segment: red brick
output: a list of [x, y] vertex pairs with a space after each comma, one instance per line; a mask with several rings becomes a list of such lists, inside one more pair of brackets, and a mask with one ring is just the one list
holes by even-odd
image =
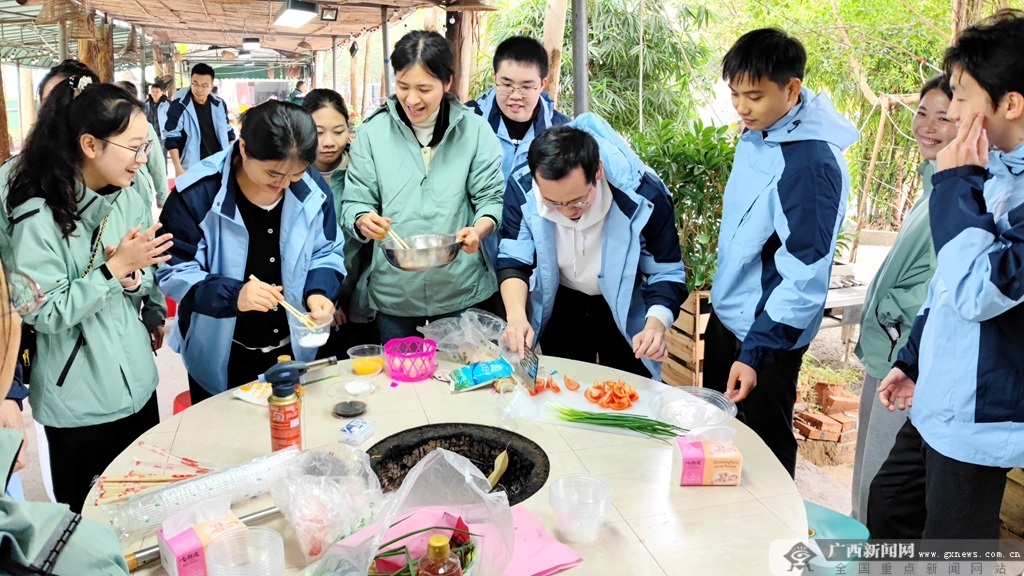
[[807, 439], [812, 440], [827, 441], [834, 442], [838, 440], [840, 435], [836, 432], [827, 432], [813, 427], [804, 422], [798, 421], [794, 424], [803, 434]]
[[834, 394], [827, 397], [822, 408], [826, 414], [831, 415], [859, 409], [859, 397], [844, 393], [842, 394]]
[[813, 399], [819, 407], [823, 407], [828, 396], [832, 394], [842, 393], [844, 390], [844, 385], [840, 383], [817, 382], [814, 387]]
[[839, 439], [839, 444], [851, 443], [855, 445], [857, 437], [858, 430], [854, 429], [849, 431], [841, 433]]
[[815, 414], [807, 412], [804, 412], [799, 415], [802, 420], [817, 429], [828, 432], [834, 432], [838, 435], [842, 430], [841, 424], [829, 416], [821, 414]]
[[857, 411], [849, 412], [831, 414], [830, 417], [839, 422], [842, 426], [841, 431], [845, 433], [857, 429], [858, 423]]

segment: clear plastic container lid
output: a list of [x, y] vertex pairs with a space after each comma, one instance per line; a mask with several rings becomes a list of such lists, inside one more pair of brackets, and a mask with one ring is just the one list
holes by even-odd
[[665, 391], [651, 401], [651, 412], [656, 419], [688, 429], [705, 426], [723, 425], [736, 416], [738, 407], [721, 393], [708, 388], [687, 386], [674, 388]]

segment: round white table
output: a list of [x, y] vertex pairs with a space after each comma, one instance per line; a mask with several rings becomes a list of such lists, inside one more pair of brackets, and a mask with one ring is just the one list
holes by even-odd
[[[597, 542], [572, 545], [584, 561], [569, 573], [593, 575], [642, 574], [646, 575], [769, 574], [769, 544], [775, 539], [807, 539], [807, 522], [803, 502], [792, 479], [765, 445], [749, 428], [733, 419], [731, 426], [737, 430], [734, 440], [744, 457], [740, 487], [680, 487], [676, 445], [645, 438], [532, 421], [523, 423], [515, 431], [537, 442], [550, 458], [551, 474], [545, 487], [522, 504], [555, 533], [553, 514], [547, 499], [550, 481], [569, 473], [585, 473], [601, 477], [613, 487], [613, 506]], [[222, 468], [240, 464], [270, 452], [269, 410], [222, 394], [200, 403], [160, 423], [139, 438], [175, 454]], [[452, 395], [447, 384], [434, 380], [391, 386], [393, 380], [382, 374], [369, 379], [378, 387], [375, 393], [360, 399], [369, 403], [365, 418], [374, 421], [376, 434], [359, 447], [366, 449], [383, 438], [409, 428], [428, 424], [458, 422], [498, 425], [497, 403], [490, 387]], [[340, 400], [327, 395], [332, 384], [354, 379], [347, 361], [328, 369], [341, 376], [307, 385], [302, 414], [305, 449], [335, 443], [346, 421], [332, 415], [333, 405]], [[571, 376], [584, 384], [579, 392], [544, 393], [543, 399], [555, 402], [571, 394], [581, 395], [590, 382], [621, 378], [638, 389], [644, 402], [669, 387], [641, 377], [595, 365], [551, 357], [541, 357], [541, 375], [553, 371]], [[106, 476], [123, 476], [136, 458], [151, 462], [160, 458], [135, 442], [107, 467]], [[306, 565], [295, 541], [286, 537], [286, 573], [295, 574]], [[269, 494], [234, 507], [239, 516], [273, 506]], [[82, 515], [105, 523], [107, 518], [94, 504], [96, 495], [91, 493]], [[126, 554], [156, 544], [155, 535], [139, 541], [122, 543]], [[136, 574], [165, 574], [158, 561], [137, 570]], [[286, 521], [279, 516], [262, 524], [285, 534]], [[452, 369], [457, 365], [439, 362], [441, 368]]]

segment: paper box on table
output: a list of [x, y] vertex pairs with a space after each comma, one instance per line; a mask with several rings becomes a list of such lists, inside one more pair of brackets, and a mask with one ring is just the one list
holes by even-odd
[[716, 442], [685, 437], [677, 437], [676, 441], [678, 445], [681, 463], [680, 486], [714, 485], [723, 486], [739, 486], [742, 463], [742, 456], [734, 444], [730, 442]]
[[178, 513], [165, 521], [162, 528], [157, 533], [162, 566], [170, 576], [203, 576], [207, 574], [206, 567], [205, 550], [215, 537], [228, 532], [246, 529], [245, 525], [230, 511], [230, 497], [201, 503]]

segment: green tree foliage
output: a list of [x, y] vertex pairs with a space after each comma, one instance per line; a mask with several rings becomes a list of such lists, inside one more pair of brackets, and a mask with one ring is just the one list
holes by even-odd
[[[656, 126], [664, 120], [684, 118], [694, 113], [690, 87], [697, 80], [689, 70], [700, 68], [707, 59], [708, 53], [701, 42], [691, 39], [690, 32], [707, 23], [708, 12], [701, 8], [687, 9], [669, 8], [663, 3], [648, 0], [642, 13], [636, 0], [590, 0], [588, 7], [590, 19], [589, 45], [590, 109], [604, 118], [619, 131], [630, 135], [639, 128], [641, 19], [643, 30], [643, 111], [645, 124]], [[503, 40], [514, 35], [526, 35], [542, 39], [546, 0], [525, 0], [517, 3], [506, 0], [488, 23], [488, 35], [493, 46], [488, 54]], [[573, 94], [572, 89], [571, 18], [567, 18], [560, 82], [559, 108], [571, 112]], [[473, 83], [473, 94], [479, 94], [490, 88], [492, 82], [490, 66], [482, 66]]]

